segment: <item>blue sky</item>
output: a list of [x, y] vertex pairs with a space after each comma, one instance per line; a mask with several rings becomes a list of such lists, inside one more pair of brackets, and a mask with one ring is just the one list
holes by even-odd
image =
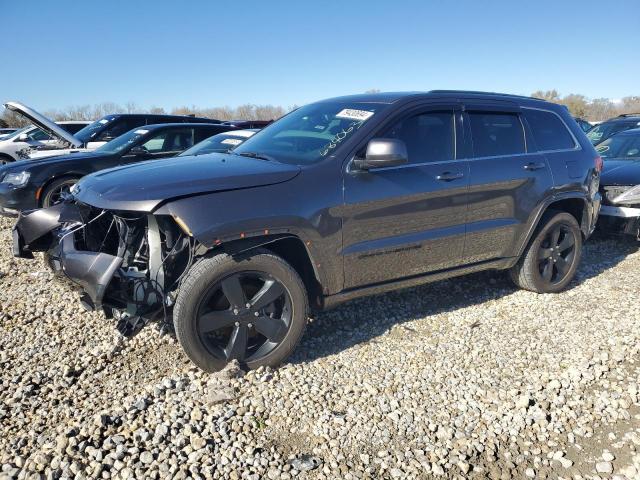
[[33, 1], [2, 0], [0, 100], [20, 100], [42, 110], [109, 101], [123, 104], [131, 100], [144, 107], [194, 105], [205, 107], [250, 103], [288, 106], [370, 89], [393, 90], [427, 90], [437, 88], [470, 89], [529, 94], [534, 90], [556, 88], [562, 93], [581, 93], [591, 97], [619, 98], [628, 95], [640, 95], [640, 2], [636, 0], [604, 1], [398, 1], [180, 1]]

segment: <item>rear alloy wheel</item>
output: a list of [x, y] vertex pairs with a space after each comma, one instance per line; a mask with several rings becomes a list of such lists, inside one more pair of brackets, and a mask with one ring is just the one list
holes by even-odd
[[289, 356], [299, 341], [306, 325], [308, 310], [308, 302], [304, 285], [296, 272], [282, 259], [264, 250], [257, 250], [255, 254], [239, 260], [224, 254], [204, 259], [197, 263], [186, 276], [179, 292], [174, 311], [174, 323], [178, 339], [192, 361], [205, 371], [217, 371], [233, 360], [237, 360], [244, 368], [256, 368], [260, 366], [276, 366]]
[[58, 203], [62, 200], [63, 195], [68, 194], [73, 186], [77, 183], [78, 179], [76, 178], [63, 178], [52, 182], [48, 187], [46, 187], [42, 193], [42, 207], [45, 208], [49, 207]]
[[553, 293], [563, 290], [571, 281], [574, 277], [580, 260], [582, 248], [582, 235], [576, 219], [570, 214], [563, 212], [547, 212], [534, 238], [520, 260], [511, 271], [511, 276], [515, 283], [522, 288], [540, 293]]

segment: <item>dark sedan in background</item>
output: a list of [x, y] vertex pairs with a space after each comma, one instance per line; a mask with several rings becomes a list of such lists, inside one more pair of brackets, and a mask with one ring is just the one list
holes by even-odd
[[633, 129], [624, 131], [613, 136], [596, 146], [596, 150], [600, 153], [604, 161], [604, 169], [601, 176], [600, 189], [603, 199], [600, 213], [599, 228], [606, 232], [628, 234], [640, 239], [640, 129]]
[[134, 129], [100, 147], [93, 152], [64, 155], [42, 159], [16, 162], [0, 168], [0, 213], [7, 215], [15, 215], [20, 211], [49, 206], [57, 202], [62, 194], [67, 191], [84, 175], [107, 168], [145, 160], [150, 160], [174, 156], [211, 136], [238, 128], [230, 125], [199, 123], [176, 123], [168, 124], [148, 125]]

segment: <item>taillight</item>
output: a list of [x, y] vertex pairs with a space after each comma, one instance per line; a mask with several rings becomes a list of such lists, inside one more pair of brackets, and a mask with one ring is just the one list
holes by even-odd
[[595, 157], [594, 162], [596, 172], [600, 173], [602, 171], [603, 167], [603, 161], [602, 157], [598, 155], [598, 156]]

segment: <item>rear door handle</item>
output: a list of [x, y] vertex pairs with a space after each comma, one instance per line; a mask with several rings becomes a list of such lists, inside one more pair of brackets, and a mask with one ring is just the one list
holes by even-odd
[[445, 172], [441, 174], [436, 176], [436, 179], [442, 181], [450, 181], [462, 178], [464, 177], [464, 173], [462, 173]]
[[538, 163], [537, 163], [532, 162], [527, 164], [522, 167], [526, 170], [528, 170], [532, 171], [542, 169], [546, 167], [546, 164], [542, 162]]

